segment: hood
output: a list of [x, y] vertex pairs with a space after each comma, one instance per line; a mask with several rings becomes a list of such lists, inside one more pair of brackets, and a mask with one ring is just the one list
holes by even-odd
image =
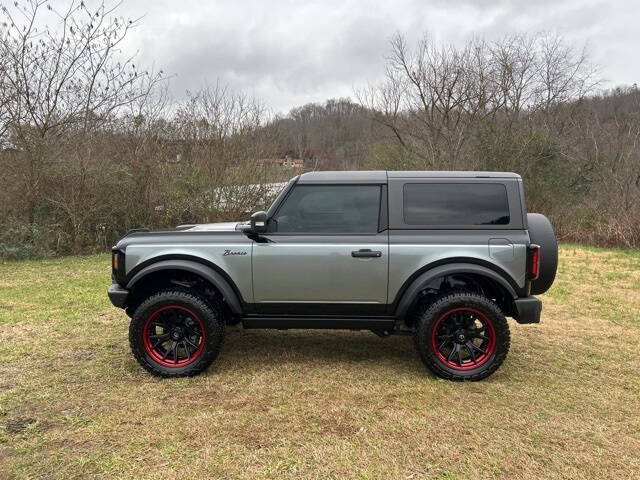
[[186, 238], [190, 242], [196, 242], [209, 241], [206, 234], [217, 235], [234, 235], [243, 236], [242, 232], [235, 227], [241, 222], [225, 222], [221, 223], [201, 224], [186, 224], [178, 226], [175, 230], [153, 231], [140, 231], [130, 232], [117, 242], [116, 249], [124, 250], [130, 245], [161, 244], [177, 244], [184, 243]]
[[222, 222], [218, 223], [214, 223], [191, 225], [182, 225], [176, 228], [182, 231], [193, 232], [198, 231], [227, 232], [236, 231], [236, 227], [240, 222]]

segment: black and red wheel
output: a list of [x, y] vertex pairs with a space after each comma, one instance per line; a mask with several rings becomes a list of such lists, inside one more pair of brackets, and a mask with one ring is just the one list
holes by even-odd
[[208, 367], [218, 355], [224, 337], [224, 322], [217, 308], [196, 295], [180, 291], [164, 291], [152, 295], [137, 308], [132, 318], [130, 326], [130, 343], [133, 354], [140, 364], [148, 371], [159, 376], [171, 377], [196, 375]]
[[505, 359], [509, 349], [510, 337], [508, 325], [503, 313], [493, 301], [479, 294], [468, 292], [453, 292], [442, 296], [432, 303], [421, 308], [416, 319], [414, 341], [424, 363], [438, 376], [452, 380], [480, 380], [487, 377], [496, 371]]

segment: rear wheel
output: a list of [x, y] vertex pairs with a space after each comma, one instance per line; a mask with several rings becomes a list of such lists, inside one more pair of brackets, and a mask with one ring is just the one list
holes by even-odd
[[218, 355], [224, 337], [224, 322], [218, 308], [190, 293], [179, 291], [164, 291], [153, 295], [144, 301], [136, 310], [132, 318], [129, 331], [131, 350], [138, 362], [147, 370], [155, 375], [168, 377], [191, 376], [198, 374], [209, 366]]
[[416, 346], [425, 365], [437, 375], [450, 380], [480, 380], [487, 377], [496, 371], [505, 359], [509, 349], [510, 337], [508, 325], [503, 313], [497, 305], [489, 299], [481, 295], [468, 292], [456, 292], [443, 295], [434, 302], [420, 308], [416, 320], [414, 339]]

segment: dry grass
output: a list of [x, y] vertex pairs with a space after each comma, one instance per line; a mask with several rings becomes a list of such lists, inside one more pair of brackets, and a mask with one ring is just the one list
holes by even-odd
[[434, 378], [421, 364], [408, 337], [379, 338], [369, 333], [294, 331], [247, 331], [230, 327], [221, 357], [206, 373], [194, 379], [157, 380], [140, 369], [128, 351], [126, 315], [109, 306], [105, 293], [110, 267], [106, 256], [0, 264], [0, 478], [76, 478], [81, 477], [164, 478], [637, 478], [640, 467], [640, 252], [604, 250], [567, 245], [561, 249], [561, 264], [556, 285], [544, 298], [543, 323], [524, 327], [512, 322], [512, 348], [505, 364], [492, 378], [480, 383], [451, 383]]

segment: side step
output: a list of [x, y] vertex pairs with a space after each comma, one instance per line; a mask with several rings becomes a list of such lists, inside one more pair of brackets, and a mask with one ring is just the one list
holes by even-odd
[[257, 329], [261, 328], [268, 329], [336, 329], [359, 330], [371, 330], [392, 331], [394, 327], [395, 321], [394, 317], [367, 318], [349, 317], [332, 317], [328, 318], [310, 317], [289, 317], [261, 316], [242, 317], [243, 327], [247, 329]]

